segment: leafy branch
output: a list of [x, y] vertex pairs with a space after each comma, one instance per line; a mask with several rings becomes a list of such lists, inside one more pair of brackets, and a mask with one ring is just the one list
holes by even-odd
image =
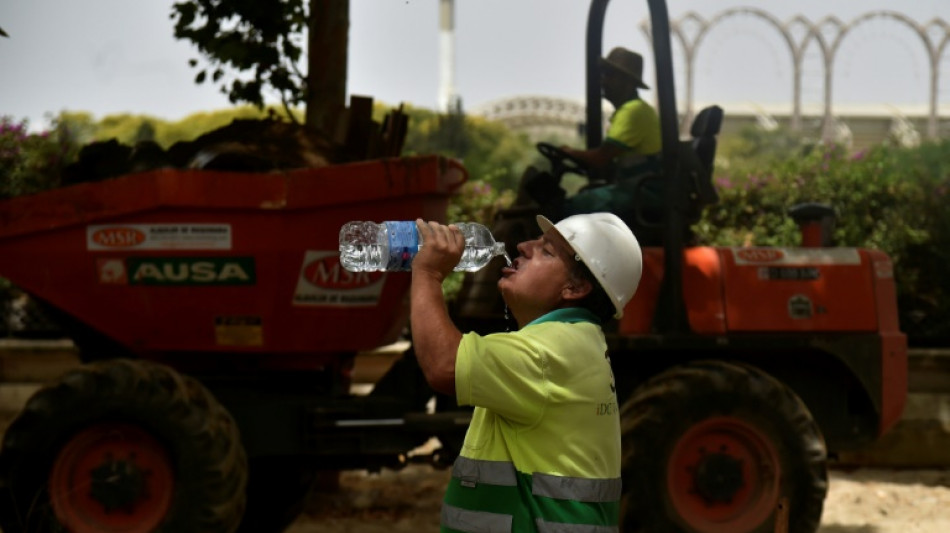
[[[308, 13], [303, 0], [188, 0], [174, 3], [170, 17], [175, 21], [174, 34], [176, 38], [190, 41], [206, 59], [208, 65], [201, 65], [198, 59], [190, 59], [189, 64], [198, 70], [194, 82], [201, 84], [209, 80], [221, 84], [221, 91], [233, 103], [245, 102], [264, 109], [264, 88], [270, 88], [276, 92], [288, 115], [292, 118], [291, 108], [306, 104], [308, 96], [307, 76], [298, 68], [303, 52], [302, 36], [308, 25]], [[227, 72], [232, 74], [230, 81], [223, 81]]]

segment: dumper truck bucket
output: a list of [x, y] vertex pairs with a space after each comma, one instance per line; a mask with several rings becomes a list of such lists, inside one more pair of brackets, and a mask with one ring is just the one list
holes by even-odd
[[450, 194], [467, 178], [458, 162], [434, 156], [369, 161], [279, 173], [245, 173], [165, 169], [62, 188], [0, 202], [0, 276], [141, 356], [161, 359], [163, 354], [284, 354], [307, 358], [312, 354], [365, 350], [394, 341], [406, 324], [408, 273], [351, 273], [339, 267], [338, 229], [349, 220], [444, 220]]

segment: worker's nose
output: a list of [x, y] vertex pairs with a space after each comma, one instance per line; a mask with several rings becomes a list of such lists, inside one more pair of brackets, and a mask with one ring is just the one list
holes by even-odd
[[528, 241], [527, 241], [519, 243], [516, 247], [520, 255], [524, 256], [526, 253], [528, 247], [527, 245]]
[[534, 243], [539, 242], [536, 240], [532, 241], [526, 241], [522, 242], [517, 245], [517, 249], [520, 255], [525, 257], [529, 257]]

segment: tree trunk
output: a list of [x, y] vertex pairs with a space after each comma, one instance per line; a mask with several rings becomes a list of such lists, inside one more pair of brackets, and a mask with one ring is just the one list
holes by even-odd
[[337, 117], [345, 107], [349, 18], [349, 0], [310, 0], [310, 20], [308, 50], [308, 87], [306, 105], [306, 125], [312, 130], [333, 134]]

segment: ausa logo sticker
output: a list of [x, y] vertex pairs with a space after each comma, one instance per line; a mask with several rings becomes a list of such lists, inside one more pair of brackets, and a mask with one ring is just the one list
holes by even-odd
[[126, 259], [129, 285], [254, 285], [256, 281], [255, 263], [253, 257], [138, 257]]
[[293, 305], [310, 306], [372, 306], [378, 304], [386, 278], [386, 273], [376, 272], [349, 272], [339, 263], [339, 251], [306, 251], [293, 299]]
[[101, 258], [97, 260], [97, 271], [100, 284], [107, 284], [124, 285], [128, 283], [127, 275], [124, 260], [120, 258]]

